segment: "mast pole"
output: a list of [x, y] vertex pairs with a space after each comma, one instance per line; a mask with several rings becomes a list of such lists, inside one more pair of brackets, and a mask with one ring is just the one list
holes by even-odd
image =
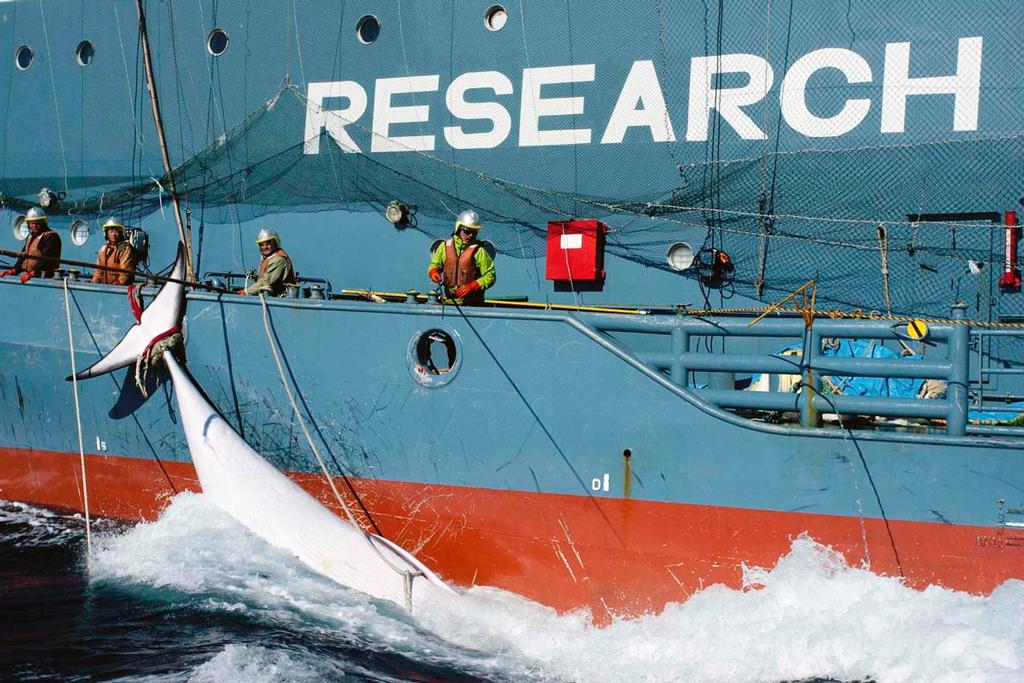
[[186, 228], [183, 222], [161, 117], [157, 92], [154, 78], [143, 4], [143, 0], [136, 0], [136, 4], [139, 21], [139, 33], [143, 54], [147, 84], [155, 126], [157, 131], [165, 173], [168, 181], [169, 191], [179, 234], [179, 238], [185, 246], [186, 264], [186, 276], [189, 281], [195, 281], [192, 249], [191, 230]]

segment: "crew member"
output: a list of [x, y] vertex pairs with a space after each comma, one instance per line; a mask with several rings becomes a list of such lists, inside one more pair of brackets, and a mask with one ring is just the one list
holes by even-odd
[[283, 296], [286, 292], [286, 285], [297, 283], [292, 261], [286, 252], [280, 247], [280, 239], [276, 231], [268, 228], [263, 228], [259, 231], [256, 242], [262, 257], [260, 264], [258, 277], [254, 283], [243, 289], [238, 290], [237, 294], [246, 295], [256, 295], [264, 291], [272, 296]]
[[61, 241], [59, 235], [49, 228], [46, 214], [41, 208], [33, 207], [27, 213], [25, 219], [30, 232], [22, 247], [22, 254], [12, 268], [0, 272], [0, 277], [20, 274], [19, 280], [24, 283], [35, 277], [52, 278], [58, 266], [61, 253]]
[[490, 255], [477, 241], [478, 232], [482, 227], [477, 212], [472, 210], [462, 211], [456, 221], [453, 236], [435, 249], [429, 264], [428, 275], [432, 281], [439, 284], [443, 282], [446, 296], [454, 299], [457, 304], [479, 305], [484, 302], [484, 291], [494, 285], [496, 278], [494, 262]]
[[129, 271], [134, 271], [138, 259], [134, 249], [124, 238], [124, 225], [116, 218], [110, 217], [103, 226], [106, 242], [99, 250], [96, 263], [97, 267], [92, 278], [92, 282], [102, 284], [127, 285], [134, 281], [134, 272], [128, 273], [107, 270], [106, 266]]

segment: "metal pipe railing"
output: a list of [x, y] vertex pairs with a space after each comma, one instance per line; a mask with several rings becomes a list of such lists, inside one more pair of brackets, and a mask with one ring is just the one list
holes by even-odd
[[[884, 320], [815, 320], [813, 328], [808, 330], [802, 318], [762, 320], [752, 327], [748, 318], [629, 318], [597, 316], [594, 327], [605, 333], [619, 332], [669, 335], [671, 339], [669, 352], [649, 351], [635, 353], [638, 359], [659, 370], [668, 371], [673, 383], [696, 392], [702, 398], [722, 408], [774, 411], [800, 411], [803, 426], [820, 426], [822, 413], [875, 415], [885, 417], [945, 419], [947, 434], [961, 436], [967, 433], [971, 328], [967, 324], [937, 323], [929, 327], [929, 342], [946, 344], [945, 359], [919, 358], [868, 358], [825, 356], [822, 352], [823, 338], [898, 340], [906, 338], [899, 326]], [[946, 399], [929, 399], [823, 394], [822, 376], [923, 379], [941, 379], [947, 383]], [[757, 373], [801, 376], [801, 393], [759, 392], [717, 388], [691, 389], [685, 379], [693, 371], [713, 373]], [[690, 339], [694, 337], [785, 338], [802, 341], [803, 352], [800, 356], [779, 356], [771, 354], [701, 353], [690, 352]], [[965, 307], [960, 303], [952, 308], [952, 320], [964, 320]]]

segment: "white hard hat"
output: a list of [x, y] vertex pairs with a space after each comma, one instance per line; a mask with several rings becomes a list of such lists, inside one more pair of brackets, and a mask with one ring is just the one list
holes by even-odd
[[270, 241], [275, 241], [280, 247], [281, 241], [279, 235], [274, 229], [264, 227], [259, 230], [256, 241], [257, 245]]
[[117, 218], [115, 217], [111, 217], [104, 223], [103, 228], [104, 232], [109, 229], [117, 229], [123, 232], [124, 226], [122, 222]]
[[38, 221], [47, 222], [47, 216], [43, 209], [37, 207], [33, 207], [26, 213], [26, 222], [36, 222]]
[[473, 230], [479, 230], [481, 227], [479, 216], [475, 210], [466, 210], [458, 215], [455, 225], [456, 230], [463, 227]]

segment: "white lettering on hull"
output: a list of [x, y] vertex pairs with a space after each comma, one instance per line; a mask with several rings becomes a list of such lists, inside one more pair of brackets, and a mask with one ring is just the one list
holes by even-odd
[[[775, 75], [770, 62], [752, 53], [692, 57], [687, 102], [686, 141], [706, 142], [714, 116], [719, 118], [719, 127], [744, 140], [763, 140], [768, 137], [753, 117], [761, 113], [759, 106], [772, 91]], [[906, 133], [906, 110], [909, 97], [953, 96], [951, 131], [978, 130], [981, 90], [983, 37], [958, 38], [955, 74], [911, 77], [911, 43], [886, 43], [881, 90], [880, 134]], [[587, 94], [593, 91], [597, 67], [592, 64], [523, 68], [520, 84], [518, 146], [529, 147], [591, 144], [593, 129], [578, 124], [595, 120], [595, 113], [585, 116]], [[782, 118], [791, 130], [809, 138], [836, 138], [862, 127], [874, 103], [868, 97], [847, 98], [832, 112], [813, 111], [807, 100], [808, 85], [820, 71], [839, 71], [851, 87], [875, 82], [872, 67], [864, 57], [846, 48], [822, 48], [795, 59], [782, 79], [778, 95]], [[435, 150], [435, 130], [430, 127], [431, 105], [420, 102], [440, 89], [440, 77], [436, 74], [377, 79], [374, 86], [369, 149], [370, 153]], [[453, 149], [491, 149], [507, 142], [515, 125], [508, 107], [497, 100], [514, 94], [513, 80], [498, 71], [467, 72], [454, 78], [445, 91], [444, 104], [457, 122], [488, 122], [490, 129], [470, 133], [459, 123], [440, 128], [445, 142]], [[653, 60], [636, 60], [629, 70], [600, 138], [600, 144], [622, 144], [631, 128], [647, 129], [653, 143], [676, 141], [672, 117]], [[344, 153], [363, 152], [348, 129], [366, 115], [368, 92], [356, 81], [310, 82], [307, 91], [304, 154], [319, 154], [321, 133], [325, 131]], [[541, 91], [558, 87], [564, 93], [571, 87], [571, 96], [558, 96]], [[412, 104], [395, 104], [395, 96], [412, 96]], [[469, 91], [485, 91], [485, 97], [466, 98]], [[417, 130], [419, 135], [394, 134], [392, 126], [407, 133]]]

